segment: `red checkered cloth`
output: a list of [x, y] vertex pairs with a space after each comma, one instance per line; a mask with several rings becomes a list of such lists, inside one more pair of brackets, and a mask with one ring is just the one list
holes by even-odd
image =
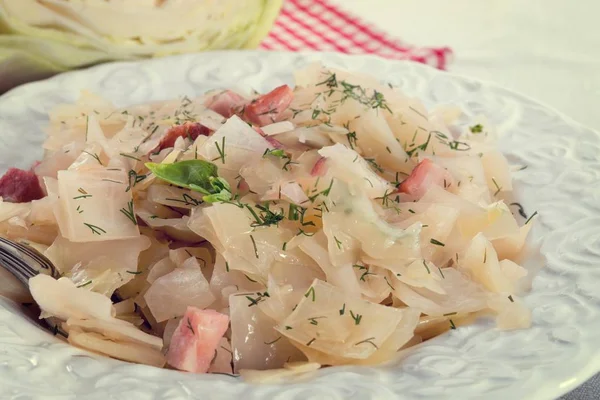
[[452, 59], [452, 50], [447, 47], [414, 47], [390, 36], [325, 0], [286, 0], [279, 16], [268, 37], [261, 43], [260, 48], [268, 50], [284, 50], [299, 51], [306, 50], [329, 51], [354, 54], [374, 54], [387, 58], [412, 60], [430, 65], [440, 69], [445, 69], [447, 64]]

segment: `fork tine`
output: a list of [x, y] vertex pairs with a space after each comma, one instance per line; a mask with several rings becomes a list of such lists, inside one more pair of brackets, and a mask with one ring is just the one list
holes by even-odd
[[23, 243], [17, 243], [7, 239], [0, 237], [0, 264], [19, 279], [23, 284], [28, 285], [28, 280], [39, 273], [45, 273], [57, 279], [60, 275], [56, 268], [47, 258], [31, 247]]
[[[23, 242], [19, 243], [0, 237], [0, 267], [3, 267], [14, 275], [25, 287], [29, 288], [29, 279], [38, 274], [43, 273], [51, 276], [56, 279], [60, 277], [60, 273], [48, 258], [41, 254], [37, 250]], [[52, 316], [47, 318], [43, 318], [45, 323], [55, 335], [59, 333], [66, 337], [60, 328], [60, 321]]]

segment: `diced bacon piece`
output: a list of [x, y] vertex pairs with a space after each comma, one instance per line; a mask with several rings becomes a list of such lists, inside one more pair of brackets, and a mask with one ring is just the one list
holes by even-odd
[[246, 106], [244, 114], [245, 119], [254, 124], [261, 126], [268, 125], [278, 121], [281, 115], [289, 106], [293, 99], [293, 90], [287, 85], [282, 85], [268, 93], [259, 97]]
[[32, 170], [27, 171], [16, 168], [10, 168], [0, 179], [0, 195], [5, 202], [20, 203], [29, 202], [33, 200], [37, 200], [43, 198], [45, 195], [37, 177]]
[[445, 169], [434, 163], [428, 159], [425, 159], [418, 164], [413, 170], [408, 178], [403, 181], [398, 187], [398, 191], [404, 193], [414, 196], [416, 199], [420, 199], [432, 185], [436, 185], [445, 188], [449, 187], [453, 181], [451, 174]]
[[279, 149], [283, 149], [284, 145], [280, 142], [274, 138], [267, 135], [265, 133], [260, 127], [254, 126], [252, 128], [268, 141], [274, 148]]
[[168, 364], [180, 370], [197, 373], [206, 373], [208, 370], [212, 361], [215, 357], [217, 348], [229, 325], [229, 317], [214, 310], [204, 310], [189, 306], [172, 336], [168, 352], [167, 359]]
[[327, 171], [327, 167], [326, 164], [327, 158], [325, 157], [320, 157], [315, 163], [313, 167], [310, 172], [311, 176], [320, 176], [318, 177], [324, 176]]
[[274, 148], [279, 149], [283, 149], [284, 147], [284, 145], [280, 142], [272, 137], [268, 136], [265, 136], [265, 138]]
[[210, 109], [227, 118], [228, 118], [241, 111], [248, 102], [248, 100], [233, 91], [226, 90], [213, 96], [205, 102], [205, 106]]
[[237, 185], [238, 192], [244, 193], [249, 191], [250, 189], [250, 188], [246, 180], [242, 178]]
[[199, 123], [186, 122], [185, 124], [181, 125], [177, 125], [172, 127], [167, 131], [165, 135], [160, 141], [158, 147], [154, 151], [154, 152], [162, 150], [166, 148], [174, 147], [176, 140], [180, 137], [184, 138], [188, 137], [192, 140], [195, 140], [199, 135], [208, 136], [210, 133], [210, 129]]

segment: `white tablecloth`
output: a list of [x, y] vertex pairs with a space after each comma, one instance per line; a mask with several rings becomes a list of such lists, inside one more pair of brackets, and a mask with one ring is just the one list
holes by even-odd
[[[600, 29], [598, 21], [600, 14], [600, 0], [332, 0], [341, 6], [394, 35], [416, 45], [449, 45], [455, 52], [455, 61], [449, 65], [449, 71], [494, 82], [534, 98], [560, 111], [585, 125], [600, 131]], [[564, 400], [600, 399], [600, 374], [564, 397]]]

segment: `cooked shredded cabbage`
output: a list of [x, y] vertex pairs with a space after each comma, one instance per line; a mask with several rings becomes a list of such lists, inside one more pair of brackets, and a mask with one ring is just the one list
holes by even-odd
[[[531, 314], [518, 297], [531, 273], [517, 263], [532, 223], [519, 203], [505, 204], [512, 187], [508, 162], [496, 148], [496, 131], [483, 117], [466, 126], [456, 124], [457, 111], [439, 107], [430, 113], [418, 100], [369, 78], [315, 64], [296, 74], [298, 81], [294, 90], [284, 85], [269, 93], [248, 98], [232, 91], [212, 92], [206, 95], [120, 109], [87, 93], [75, 105], [61, 106], [51, 113], [45, 158], [34, 168], [47, 196], [26, 204], [2, 203], [1, 235], [29, 242], [54, 262], [64, 277], [57, 281], [42, 275], [31, 280], [32, 293], [44, 312], [65, 321], [61, 330], [72, 344], [113, 357], [160, 366], [164, 364], [194, 372], [242, 373], [262, 382], [330, 365], [372, 365], [393, 360], [399, 351], [467, 323], [483, 313], [496, 314], [499, 329], [527, 328]], [[247, 371], [274, 369], [273, 375]], [[111, 307], [110, 296], [122, 300]]]

